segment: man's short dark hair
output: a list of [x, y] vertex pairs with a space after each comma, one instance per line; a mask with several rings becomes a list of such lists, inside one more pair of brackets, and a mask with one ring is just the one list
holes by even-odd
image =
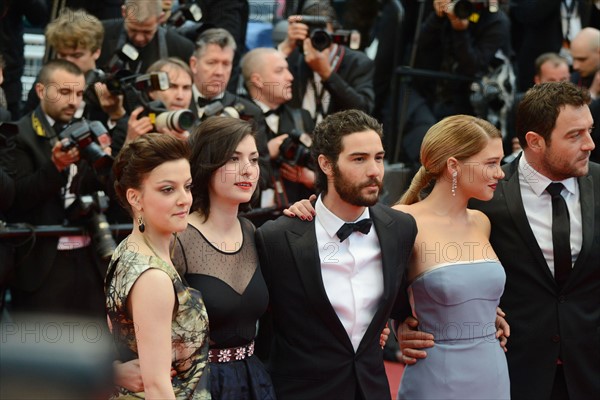
[[527, 91], [523, 99], [519, 104], [516, 117], [516, 131], [520, 144], [524, 150], [527, 146], [525, 135], [530, 131], [535, 132], [544, 138], [545, 142], [549, 145], [551, 135], [556, 123], [559, 114], [562, 108], [568, 105], [579, 107], [587, 105], [591, 102], [591, 97], [587, 89], [578, 87], [572, 83], [567, 81], [560, 82], [551, 82], [541, 83], [534, 86]]
[[55, 59], [49, 61], [44, 65], [40, 71], [39, 76], [39, 82], [45, 85], [50, 83], [52, 74], [57, 70], [63, 70], [73, 75], [78, 76], [84, 75], [83, 74], [82, 70], [76, 65], [69, 61], [62, 59]]
[[[382, 125], [375, 119], [362, 111], [353, 109], [342, 111], [329, 115], [321, 122], [316, 127], [313, 133], [313, 143], [311, 149], [313, 156], [318, 165], [318, 156], [322, 154], [330, 160], [333, 164], [337, 164], [339, 155], [342, 151], [342, 140], [344, 136], [363, 131], [373, 130], [382, 138]], [[318, 167], [315, 185], [317, 192], [327, 193], [327, 175]]]

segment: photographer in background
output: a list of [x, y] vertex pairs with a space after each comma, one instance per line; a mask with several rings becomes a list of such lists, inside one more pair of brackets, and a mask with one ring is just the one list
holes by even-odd
[[151, 64], [160, 59], [168, 57], [178, 57], [186, 62], [192, 54], [194, 49], [194, 44], [188, 39], [178, 34], [175, 30], [162, 27], [160, 25], [163, 16], [161, 0], [126, 0], [122, 8], [122, 15], [123, 19], [103, 21], [105, 32], [105, 38], [102, 45], [102, 51], [97, 63], [101, 67], [106, 67], [117, 49], [121, 49], [126, 43], [132, 44], [137, 50], [139, 54], [137, 59], [129, 62], [126, 68], [135, 73], [140, 73], [148, 68]]
[[[14, 203], [8, 212], [9, 222], [23, 222], [35, 225], [63, 225], [67, 217], [67, 207], [81, 195], [96, 193], [104, 188], [89, 163], [81, 158], [85, 151], [80, 152], [77, 145], [68, 149], [63, 147], [68, 141], [59, 136], [63, 126], [71, 121], [82, 100], [85, 83], [83, 72], [74, 64], [65, 60], [52, 60], [42, 67], [35, 90], [41, 102], [36, 109], [18, 120], [19, 132], [15, 141], [14, 162], [16, 195]], [[37, 236], [33, 247], [24, 246], [17, 249], [17, 259], [19, 263], [11, 289], [12, 301], [12, 311], [75, 314], [104, 318], [104, 305], [103, 280], [107, 265], [99, 256], [89, 236]]]
[[[505, 62], [496, 56], [499, 49], [504, 60], [510, 60], [512, 53], [510, 45], [510, 24], [507, 16], [498, 8], [497, 1], [464, 1], [472, 10], [463, 15], [459, 12], [459, 6], [454, 7], [452, 0], [433, 0], [434, 11], [425, 17], [417, 45], [415, 67], [433, 72], [439, 72], [472, 79], [472, 81], [442, 78], [415, 78], [409, 91], [405, 130], [402, 147], [407, 160], [417, 163], [422, 140], [425, 133], [433, 124], [447, 116], [455, 114], [476, 115], [472, 102], [472, 83], [486, 76]], [[480, 105], [486, 108], [489, 104], [484, 95]]]
[[[104, 28], [100, 20], [84, 10], [73, 10], [65, 7], [57, 18], [53, 20], [46, 26], [45, 35], [46, 40], [56, 58], [70, 61], [79, 67], [85, 75], [87, 84], [93, 83], [96, 66], [96, 62], [100, 56], [104, 35]], [[76, 113], [76, 117], [84, 116], [89, 119], [99, 120], [105, 123], [111, 118], [116, 118], [120, 116], [115, 114], [119, 99], [111, 98], [102, 86], [96, 93], [93, 86], [85, 89], [83, 100]], [[35, 88], [35, 82], [29, 93], [24, 111], [27, 113], [32, 111], [38, 106], [40, 101]]]
[[[184, 62], [177, 58], [172, 57], [164, 59], [161, 59], [152, 64], [146, 72], [149, 73], [165, 72], [168, 76], [169, 86], [166, 90], [156, 90], [146, 93], [150, 100], [158, 100], [162, 102], [166, 111], [170, 111], [187, 110], [192, 98], [192, 73], [188, 65]], [[160, 126], [156, 127], [149, 116], [145, 115], [141, 115], [144, 111], [144, 106], [139, 106], [131, 112], [131, 115], [125, 115], [125, 110], [122, 111], [125, 116], [119, 120], [112, 132], [113, 139], [115, 143], [115, 147], [121, 148], [126, 143], [133, 140], [142, 135], [151, 132], [157, 132], [169, 134], [179, 139], [185, 140], [189, 135], [188, 131], [179, 131]]]
[[[294, 108], [288, 104], [292, 97], [291, 88], [293, 77], [290, 72], [284, 55], [274, 48], [257, 48], [250, 51], [242, 58], [241, 67], [246, 86], [250, 96], [263, 112], [267, 126], [267, 134], [269, 154], [271, 160], [274, 180], [282, 179], [286, 203], [291, 204], [302, 199], [308, 198], [314, 191], [315, 174], [309, 148], [314, 124], [308, 111], [300, 108]], [[263, 206], [273, 205], [273, 200], [265, 198], [267, 194], [263, 193]], [[310, 140], [308, 147], [300, 141], [301, 135], [307, 135]], [[284, 202], [281, 197], [275, 197], [275, 202]]]
[[[309, 111], [315, 122], [319, 122], [324, 116], [340, 111], [350, 109], [358, 109], [368, 113], [372, 112], [374, 104], [373, 74], [374, 64], [363, 52], [355, 51], [344, 45], [339, 45], [332, 42], [329, 47], [321, 51], [317, 50], [310, 41], [310, 27], [302, 22], [302, 16], [292, 16], [288, 18], [289, 23], [286, 39], [277, 47], [287, 58], [294, 80], [292, 87], [293, 96], [291, 103], [294, 107], [303, 108]], [[302, 15], [327, 17], [328, 22], [326, 30], [331, 34], [337, 25], [335, 11], [327, 0], [312, 0], [306, 2], [302, 10]]]

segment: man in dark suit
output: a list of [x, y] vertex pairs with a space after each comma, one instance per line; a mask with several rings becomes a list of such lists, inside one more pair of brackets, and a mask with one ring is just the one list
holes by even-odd
[[[41, 104], [32, 112], [24, 116], [18, 123], [19, 132], [15, 140], [14, 163], [16, 195], [13, 204], [7, 213], [10, 222], [24, 222], [34, 225], [61, 225], [65, 222], [67, 206], [74, 201], [75, 193], [85, 194], [104, 189], [85, 160], [80, 160], [80, 153], [77, 147], [66, 150], [59, 139], [60, 125], [70, 122], [81, 102], [85, 83], [82, 71], [75, 65], [65, 60], [52, 60], [42, 68], [36, 88]], [[82, 314], [101, 318], [105, 316], [104, 308], [103, 277], [107, 264], [98, 257], [88, 235], [66, 234], [59, 238], [55, 236], [37, 237], [32, 247], [22, 246], [17, 249], [17, 258], [21, 262], [16, 271], [14, 284], [11, 288], [13, 311], [66, 313]]]
[[[505, 174], [490, 202], [473, 202], [473, 206], [484, 212], [490, 219], [492, 227], [490, 241], [507, 274], [506, 285], [501, 304], [511, 331], [507, 355], [511, 385], [511, 399], [596, 399], [600, 394], [600, 263], [600, 165], [588, 162], [594, 144], [590, 135], [593, 122], [589, 107], [590, 95], [569, 82], [549, 82], [534, 86], [524, 96], [517, 113], [517, 135], [524, 150], [521, 156], [503, 167]], [[418, 341], [432, 336], [405, 332], [401, 338], [406, 361], [412, 362], [426, 355], [405, 347], [421, 347]], [[551, 183], [559, 184], [557, 192], [552, 195]], [[562, 219], [566, 221], [561, 224], [555, 224]]]
[[[289, 20], [288, 33], [286, 38], [278, 47], [287, 57], [294, 80], [292, 87], [292, 106], [309, 110], [315, 121], [319, 121], [323, 116], [343, 110], [352, 109], [358, 109], [368, 113], [372, 112], [375, 98], [373, 83], [374, 63], [364, 53], [353, 50], [346, 46], [333, 43], [327, 48], [321, 51], [314, 48], [309, 37], [309, 27], [301, 21], [300, 16], [291, 16]], [[327, 31], [332, 32], [337, 25], [335, 11], [328, 1], [308, 1], [302, 11], [303, 15], [322, 16], [328, 18]], [[302, 43], [301, 49], [297, 46], [298, 41]]]
[[274, 329], [269, 368], [278, 399], [390, 399], [390, 392], [383, 363], [383, 352], [379, 342], [380, 334], [390, 315], [399, 316], [407, 302], [398, 294], [417, 231], [414, 218], [377, 203], [382, 187], [384, 150], [381, 140], [381, 125], [373, 118], [358, 110], [348, 110], [328, 116], [314, 131], [313, 154], [318, 162], [317, 189], [322, 193], [315, 203], [316, 217], [311, 221], [284, 217], [267, 223], [257, 230], [257, 244], [261, 266], [269, 290]]
[[136, 73], [143, 73], [154, 62], [165, 57], [177, 57], [187, 62], [194, 51], [194, 44], [188, 39], [180, 35], [175, 31], [160, 26], [162, 11], [161, 0], [126, 0], [122, 8], [122, 19], [103, 21], [105, 35], [100, 55], [96, 63], [102, 68], [107, 67], [116, 51], [123, 48], [126, 43], [134, 46], [139, 53], [137, 60], [128, 62], [125, 68]]
[[[314, 123], [308, 111], [290, 106], [291, 88], [293, 77], [288, 68], [288, 64], [283, 54], [274, 48], [256, 48], [247, 53], [243, 58], [241, 64], [243, 77], [250, 96], [263, 112], [265, 117], [269, 154], [272, 164], [274, 178], [281, 181], [285, 190], [285, 206], [309, 197], [314, 191], [315, 167], [310, 154], [311, 135], [314, 128]], [[288, 151], [283, 154], [280, 149], [285, 140]], [[270, 199], [263, 199], [264, 203]]]

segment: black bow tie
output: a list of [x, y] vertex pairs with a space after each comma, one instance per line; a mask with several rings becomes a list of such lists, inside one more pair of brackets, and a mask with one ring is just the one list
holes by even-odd
[[221, 99], [214, 99], [216, 98], [211, 99], [207, 99], [202, 97], [198, 97], [197, 100], [198, 107], [202, 108], [212, 103], [219, 101]]
[[280, 106], [275, 109], [271, 109], [265, 112], [264, 115], [265, 118], [271, 115], [277, 115], [279, 116], [281, 114], [283, 106]]
[[367, 218], [359, 221], [355, 223], [345, 223], [336, 233], [337, 237], [341, 240], [339, 241], [342, 242], [351, 235], [354, 231], [359, 231], [364, 234], [368, 234], [371, 228], [373, 222], [371, 218]]

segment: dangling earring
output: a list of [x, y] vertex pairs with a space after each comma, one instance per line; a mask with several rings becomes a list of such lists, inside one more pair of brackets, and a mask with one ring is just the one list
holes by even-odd
[[145, 225], [143, 219], [143, 218], [141, 215], [137, 217], [137, 221], [139, 230], [141, 233], [144, 233], [145, 229]]
[[452, 184], [451, 188], [452, 196], [454, 197], [456, 196], [457, 182], [457, 171], [453, 171], [452, 174]]

